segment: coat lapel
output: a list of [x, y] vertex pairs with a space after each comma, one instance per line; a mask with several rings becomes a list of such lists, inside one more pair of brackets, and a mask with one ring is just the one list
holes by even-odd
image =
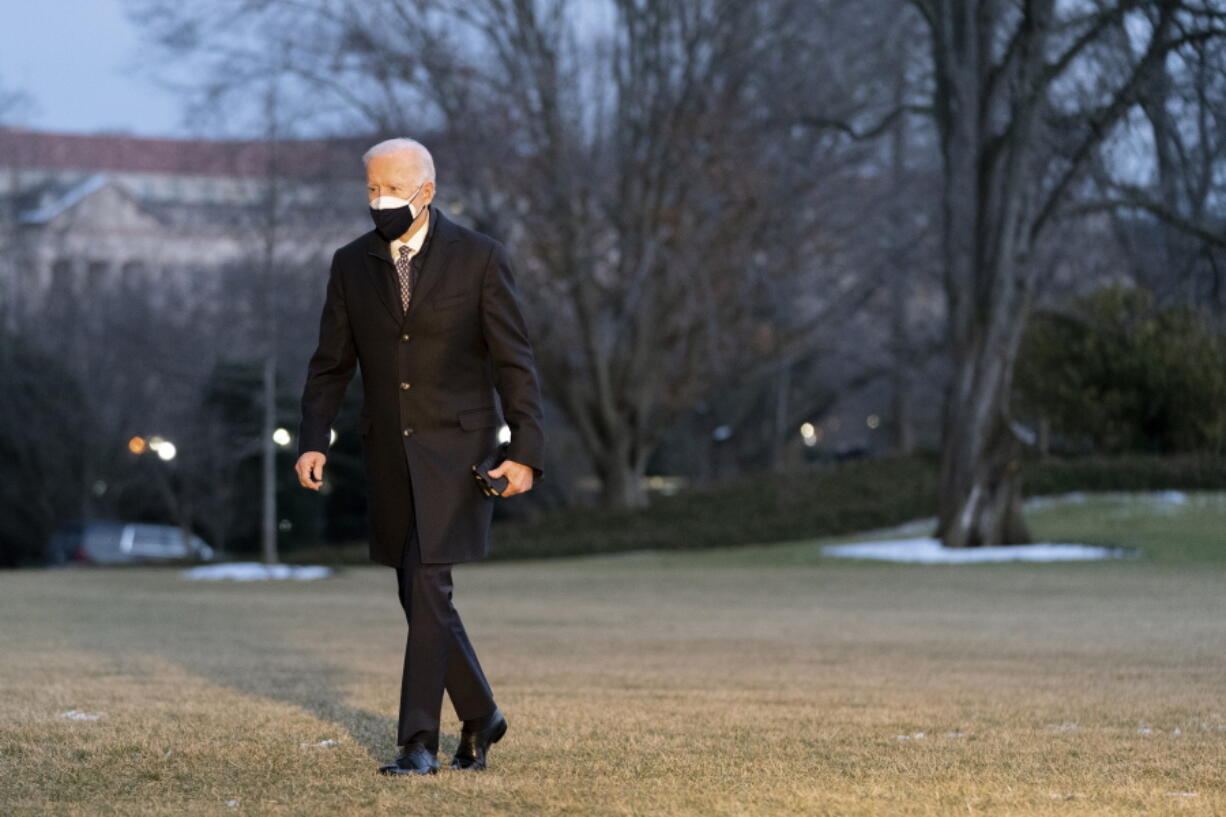
[[389, 245], [373, 230], [366, 235], [366, 240], [368, 252], [365, 258], [368, 275], [372, 286], [398, 326], [402, 320], [402, 311], [400, 307], [398, 288], [394, 264], [391, 259]]
[[421, 308], [421, 304], [437, 282], [444, 278], [450, 262], [454, 254], [452, 246], [459, 236], [459, 232], [455, 225], [436, 208], [431, 206], [431, 218], [436, 218], [435, 232], [423, 266], [419, 273], [416, 287], [411, 297], [406, 321], [412, 318], [415, 312]]
[[435, 283], [443, 278], [453, 254], [451, 245], [459, 238], [455, 224], [444, 216], [438, 208], [430, 205], [431, 218], [436, 220], [424, 264], [419, 272], [416, 287], [412, 294], [407, 314], [403, 314], [400, 305], [399, 286], [394, 263], [391, 257], [389, 244], [374, 229], [366, 234], [367, 252], [366, 267], [372, 283], [380, 299], [398, 325], [406, 323], [416, 311]]

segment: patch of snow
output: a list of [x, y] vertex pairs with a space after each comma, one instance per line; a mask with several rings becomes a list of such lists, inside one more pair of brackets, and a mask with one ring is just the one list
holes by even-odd
[[246, 581], [279, 580], [314, 580], [330, 577], [333, 573], [333, 569], [326, 566], [275, 564], [266, 564], [258, 562], [228, 562], [216, 564], [203, 565], [185, 569], [181, 574], [185, 580], [223, 580]]
[[[1044, 510], [1061, 506], [1080, 505], [1093, 501], [1105, 503], [1104, 513], [1114, 518], [1127, 518], [1137, 513], [1178, 513], [1189, 508], [1226, 508], [1226, 492], [1198, 492], [1194, 494], [1176, 490], [1142, 492], [1132, 491], [1074, 491], [1061, 494], [1027, 497], [1022, 504], [1025, 512]], [[857, 532], [854, 538], [858, 541], [890, 539], [907, 539], [923, 536], [931, 536], [937, 527], [937, 517], [931, 516], [909, 521], [901, 524]]]
[[1205, 504], [1215, 506], [1221, 503], [1226, 495], [1221, 492], [1198, 493], [1195, 498], [1182, 490], [1162, 490], [1160, 491], [1097, 491], [1092, 493], [1077, 491], [1062, 494], [1037, 496], [1026, 498], [1023, 502], [1023, 508], [1028, 511], [1047, 508], [1060, 505], [1083, 504], [1092, 499], [1121, 504], [1127, 509], [1139, 505], [1147, 506], [1147, 510], [1173, 505], [1184, 506]]
[[338, 745], [339, 741], [332, 739], [326, 739], [316, 743], [308, 743], [306, 742], [300, 743], [300, 747], [304, 748], [311, 747], [325, 747]]
[[100, 713], [94, 714], [83, 712], [73, 709], [59, 714], [60, 717], [76, 720], [97, 720], [106, 713]]
[[1123, 549], [1075, 544], [1043, 544], [958, 548], [945, 548], [938, 539], [929, 536], [904, 539], [831, 545], [823, 546], [821, 552], [827, 556], [928, 564], [953, 564], [1020, 561], [1045, 562], [1118, 558], [1129, 552]]
[[1200, 796], [1195, 792], [1167, 792], [1165, 796], [1172, 796], [1191, 797]]

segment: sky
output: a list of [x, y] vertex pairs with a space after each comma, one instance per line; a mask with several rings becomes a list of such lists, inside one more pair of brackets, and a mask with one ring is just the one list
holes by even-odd
[[13, 123], [45, 130], [76, 132], [117, 131], [149, 136], [187, 136], [180, 124], [180, 107], [174, 95], [136, 74], [132, 64], [140, 44], [138, 28], [125, 18], [121, 0], [0, 0], [0, 90], [25, 92], [32, 104]]

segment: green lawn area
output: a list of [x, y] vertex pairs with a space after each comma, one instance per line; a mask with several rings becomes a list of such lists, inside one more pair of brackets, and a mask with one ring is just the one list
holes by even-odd
[[1173, 502], [1159, 494], [1086, 495], [1085, 502], [1071, 503], [1064, 502], [1030, 512], [1034, 535], [1044, 540], [1106, 545], [1122, 544], [1143, 549], [1143, 559], [1161, 565], [1193, 565], [1226, 567], [1226, 492], [1177, 492], [1185, 501]]
[[[1136, 559], [1128, 561], [1140, 566], [1190, 567], [1226, 569], [1226, 492], [1085, 493], [1074, 498], [1044, 497], [1028, 500], [1025, 516], [1036, 540], [1042, 542], [1121, 546], [1141, 550]], [[773, 564], [778, 565], [834, 564], [848, 561], [821, 554], [823, 544], [894, 539], [932, 535], [936, 522], [917, 520], [906, 524], [854, 534], [747, 546], [715, 548], [704, 551], [652, 551], [646, 558], [658, 563], [683, 564], [698, 561], [728, 566]], [[983, 569], [985, 565], [961, 565], [960, 569]], [[855, 560], [866, 566], [883, 563]]]
[[[1110, 496], [1033, 508], [1028, 517], [1043, 540], [1142, 547], [1142, 559], [1050, 564], [908, 565], [826, 558], [814, 541], [467, 564], [455, 568], [455, 598], [511, 727], [482, 774], [450, 772], [423, 779], [383, 779], [374, 769], [391, 755], [405, 629], [390, 568], [347, 567], [331, 580], [297, 583], [196, 583], [167, 568], [0, 572], [0, 814], [6, 815], [723, 815], [1217, 815], [1226, 813], [1226, 573], [1222, 569], [1226, 506], [1220, 494], [1190, 494], [1184, 505]], [[445, 702], [441, 760], [454, 749], [459, 724]], [[69, 709], [99, 715], [96, 721], [60, 717]]]

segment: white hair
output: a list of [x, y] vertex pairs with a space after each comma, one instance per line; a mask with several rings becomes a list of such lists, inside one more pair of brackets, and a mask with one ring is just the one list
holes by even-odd
[[418, 164], [422, 172], [421, 182], [435, 182], [435, 170], [432, 157], [427, 148], [418, 141], [408, 138], [391, 138], [376, 144], [367, 150], [362, 156], [363, 164], [367, 165], [373, 156], [405, 152], [413, 154], [417, 158]]

